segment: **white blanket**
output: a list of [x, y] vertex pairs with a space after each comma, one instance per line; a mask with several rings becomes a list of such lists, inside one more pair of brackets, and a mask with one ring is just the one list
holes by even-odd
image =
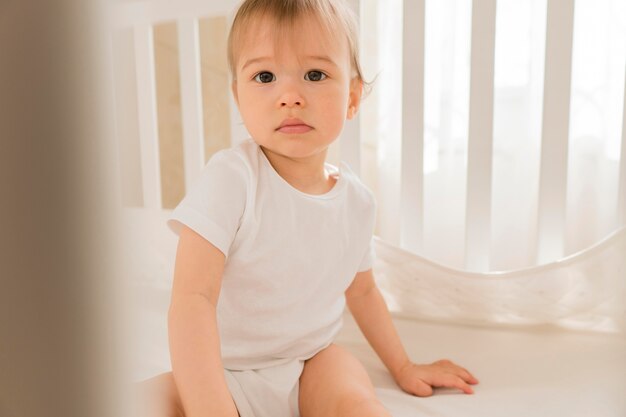
[[[572, 417], [626, 417], [626, 339], [622, 336], [597, 333], [586, 333], [543, 328], [528, 330], [500, 329], [438, 324], [393, 318], [410, 358], [417, 363], [427, 363], [446, 358], [454, 361], [470, 370], [480, 381], [473, 395], [466, 395], [452, 389], [437, 389], [432, 397], [418, 398], [404, 392], [397, 386], [384, 366], [364, 338], [350, 314], [346, 311], [344, 326], [336, 341], [354, 354], [365, 366], [375, 386], [378, 396], [394, 417], [440, 416], [513, 417], [567, 416]], [[139, 294], [142, 308], [135, 317], [134, 326], [138, 336], [133, 358], [132, 377], [137, 381], [171, 370], [168, 351], [166, 313], [170, 294], [165, 290], [142, 290]]]

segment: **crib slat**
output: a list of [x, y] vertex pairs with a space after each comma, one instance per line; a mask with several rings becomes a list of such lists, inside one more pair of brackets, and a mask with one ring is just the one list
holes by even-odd
[[340, 140], [340, 155], [341, 159], [348, 163], [348, 164], [354, 173], [359, 176], [361, 175], [361, 167], [360, 161], [361, 157], [360, 142], [360, 117], [358, 113], [352, 120], [346, 121]]
[[183, 128], [183, 146], [185, 181], [187, 187], [196, 179], [204, 165], [203, 115], [202, 111], [200, 54], [199, 49], [198, 22], [196, 18], [186, 18], [178, 20], [178, 39], [180, 74], [181, 105]]
[[106, 127], [107, 133], [113, 140], [109, 141], [109, 155], [108, 159], [111, 165], [110, 172], [113, 178], [113, 198], [117, 207], [121, 207], [123, 202], [120, 151], [120, 139], [119, 122], [116, 108], [119, 98], [117, 94], [117, 87], [115, 67], [114, 46], [114, 38], [111, 34], [105, 41], [103, 62], [106, 67], [105, 72], [107, 75], [107, 84], [103, 89], [103, 95], [105, 98], [105, 114], [111, 125]]
[[488, 271], [491, 231], [491, 200], [493, 132], [493, 108], [496, 0], [473, 0], [472, 12], [471, 64], [467, 179], [466, 220], [465, 262], [467, 269], [473, 271]]
[[574, 0], [549, 1], [547, 10], [543, 115], [542, 138], [538, 208], [538, 225], [536, 262], [540, 264], [560, 258], [564, 255], [564, 245], [567, 183], [569, 119], [574, 11]]
[[233, 95], [232, 90], [233, 80], [229, 70], [228, 74], [229, 86], [231, 92], [228, 94], [230, 126], [230, 134], [231, 147], [239, 144], [251, 136], [247, 130], [243, 121], [236, 102]]
[[618, 226], [626, 226], [626, 78], [624, 81], [624, 105], [622, 119], [622, 146], [620, 158], [619, 173], [619, 187], [617, 209], [617, 216]]
[[229, 94], [230, 123], [231, 123], [230, 129], [231, 135], [231, 146], [237, 145], [245, 140], [251, 137], [245, 126], [242, 119], [235, 100], [232, 94]]
[[424, 157], [424, 76], [425, 28], [425, 0], [405, 0], [403, 8], [403, 51], [402, 142], [401, 183], [401, 246], [416, 253], [421, 253], [423, 246], [423, 200], [424, 178], [423, 169]]
[[142, 183], [144, 206], [150, 208], [161, 208], [161, 202], [159, 146], [158, 136], [156, 98], [153, 31], [151, 26], [144, 25], [134, 27], [134, 39], [136, 66], [136, 72], [138, 107], [141, 160]]
[[[354, 118], [346, 121], [345, 125], [340, 138], [340, 147], [339, 151], [341, 160], [346, 161], [356, 175], [360, 176], [361, 172], [360, 125], [360, 116], [358, 112]], [[360, 0], [348, 0], [349, 5], [356, 15], [357, 19], [360, 19]]]

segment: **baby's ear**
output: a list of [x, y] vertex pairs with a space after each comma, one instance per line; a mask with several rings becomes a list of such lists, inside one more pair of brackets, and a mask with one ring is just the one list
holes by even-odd
[[363, 84], [362, 80], [355, 76], [350, 83], [349, 100], [347, 114], [347, 118], [351, 119], [357, 114], [359, 107], [361, 99], [362, 94]]

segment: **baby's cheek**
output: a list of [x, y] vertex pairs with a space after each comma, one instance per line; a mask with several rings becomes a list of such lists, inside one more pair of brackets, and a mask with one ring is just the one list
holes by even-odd
[[332, 131], [334, 135], [338, 136], [341, 132], [343, 128], [346, 121], [347, 111], [343, 106], [336, 108], [331, 119], [330, 117], [328, 122], [332, 125], [329, 126]]

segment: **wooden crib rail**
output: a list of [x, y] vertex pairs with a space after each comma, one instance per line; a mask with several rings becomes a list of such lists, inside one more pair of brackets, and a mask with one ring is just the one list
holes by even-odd
[[545, 70], [540, 178], [538, 206], [538, 226], [536, 258], [537, 263], [544, 263], [564, 256], [568, 154], [568, 145], [573, 34], [574, 18], [574, 0], [557, 2], [548, 0], [545, 63]]
[[622, 146], [620, 158], [619, 173], [619, 188], [617, 198], [617, 225], [626, 226], [626, 74], [624, 77], [624, 100], [623, 104], [624, 106], [622, 116]]
[[227, 15], [231, 12], [236, 3], [232, 0], [179, 0], [175, 1], [165, 0], [145, 0], [141, 1], [133, 1], [115, 4], [111, 9], [110, 22], [113, 29], [131, 28], [140, 25], [145, 25], [152, 26], [162, 23], [187, 19], [196, 19], [200, 17], [220, 16]]
[[146, 24], [140, 24], [133, 28], [137, 90], [139, 129], [141, 156], [142, 187], [145, 206], [149, 208], [161, 207], [160, 164], [157, 118], [154, 55], [154, 45], [152, 27]]

